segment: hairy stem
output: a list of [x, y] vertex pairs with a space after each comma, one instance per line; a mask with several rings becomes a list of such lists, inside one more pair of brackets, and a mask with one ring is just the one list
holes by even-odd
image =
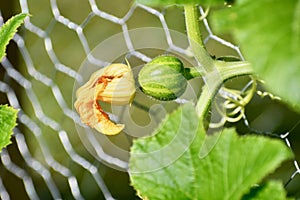
[[188, 4], [184, 6], [185, 14], [186, 25], [187, 35], [189, 39], [190, 46], [193, 52], [195, 57], [201, 66], [204, 70], [204, 71], [208, 73], [214, 70], [213, 60], [208, 53], [205, 48], [201, 37], [201, 33], [199, 23], [199, 19], [200, 15], [199, 14], [199, 10], [197, 6], [189, 4]]
[[[193, 52], [195, 57], [201, 66], [195, 67], [203, 77], [205, 85], [196, 106], [197, 113], [202, 121], [205, 117], [210, 105], [213, 98], [225, 80], [238, 76], [251, 74], [253, 73], [252, 68], [249, 63], [241, 61], [237, 62], [228, 62], [213, 60], [206, 50], [202, 40], [199, 22], [199, 13], [198, 6], [189, 4], [184, 6], [185, 14], [186, 25], [187, 35], [189, 39], [190, 46]], [[196, 72], [194, 76], [198, 75]], [[193, 77], [193, 75], [189, 76]]]
[[250, 63], [244, 61], [234, 62], [229, 62], [215, 61], [215, 71], [209, 74], [207, 74], [206, 79], [206, 84], [203, 88], [201, 95], [198, 101], [196, 106], [196, 110], [201, 121], [202, 120], [204, 119], [206, 115], [212, 100], [215, 95], [223, 83], [225, 81], [232, 78], [239, 76], [245, 75], [249, 75], [253, 73], [253, 70]]

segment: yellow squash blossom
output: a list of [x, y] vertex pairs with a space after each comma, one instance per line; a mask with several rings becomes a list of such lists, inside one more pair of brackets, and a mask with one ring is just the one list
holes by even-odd
[[107, 102], [116, 105], [122, 105], [129, 104], [132, 100], [134, 96], [135, 92], [135, 84], [132, 72], [130, 66], [123, 64], [113, 64], [99, 70], [92, 74], [88, 82], [78, 89], [76, 93], [76, 98], [75, 107], [80, 116], [82, 122], [91, 127], [104, 134], [109, 135], [114, 135], [120, 133], [124, 128], [124, 124], [116, 124], [110, 120], [108, 115], [103, 111], [99, 103], [99, 101]]

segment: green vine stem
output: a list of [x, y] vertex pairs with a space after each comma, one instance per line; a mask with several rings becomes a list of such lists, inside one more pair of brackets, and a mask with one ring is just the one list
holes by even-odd
[[190, 4], [188, 4], [184, 6], [186, 23], [187, 35], [189, 39], [190, 46], [193, 52], [195, 57], [202, 67], [203, 67], [205, 72], [210, 72], [214, 70], [214, 67], [213, 60], [210, 56], [206, 50], [204, 45], [202, 39], [199, 23], [199, 19], [200, 17], [198, 7]]
[[195, 57], [201, 66], [199, 67], [194, 67], [200, 72], [201, 71], [203, 75], [203, 78], [206, 84], [205, 85], [196, 106], [196, 110], [200, 120], [203, 120], [205, 117], [209, 108], [211, 101], [225, 80], [238, 76], [245, 75], [249, 75], [253, 73], [250, 63], [244, 61], [230, 62], [221, 61], [215, 60], [210, 56], [206, 50], [202, 40], [200, 27], [199, 22], [199, 11], [197, 5], [188, 4], [184, 6], [185, 14], [186, 25], [187, 35], [188, 36], [190, 45]]
[[233, 62], [215, 61], [215, 64], [216, 70], [212, 73], [206, 75], [206, 79], [207, 81], [205, 86], [203, 87], [201, 95], [198, 101], [196, 106], [196, 110], [201, 121], [204, 119], [208, 111], [211, 101], [221, 86], [223, 82], [227, 80], [238, 76], [247, 75], [251, 75], [253, 72], [253, 70], [250, 63], [245, 61]]

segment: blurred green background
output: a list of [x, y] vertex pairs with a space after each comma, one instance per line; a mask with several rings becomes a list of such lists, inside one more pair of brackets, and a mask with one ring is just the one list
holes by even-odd
[[[43, 30], [51, 40], [53, 48], [59, 62], [77, 72], [87, 56], [82, 42], [75, 31], [57, 21], [53, 16], [53, 3], [57, 2], [57, 7], [61, 15], [72, 22], [82, 26], [90, 50], [114, 34], [123, 32], [122, 26], [95, 15], [88, 0], [59, 0], [55, 1], [45, 0], [38, 1], [30, 0], [25, 1], [13, 0], [0, 1], [0, 10], [5, 21], [11, 16], [21, 12], [20, 2], [27, 2], [29, 10], [31, 23]], [[16, 69], [32, 84], [32, 88], [43, 111], [48, 117], [56, 121], [67, 133], [75, 151], [99, 169], [100, 174], [109, 190], [116, 199], [139, 199], [130, 185], [128, 174], [124, 172], [110, 168], [98, 161], [88, 150], [84, 145], [81, 138], [78, 134], [73, 120], [66, 116], [54, 95], [50, 87], [37, 80], [29, 72], [28, 60], [25, 60], [16, 44], [12, 41], [7, 50], [7, 57]], [[102, 192], [97, 185], [89, 172], [74, 162], [63, 148], [57, 131], [41, 122], [34, 110], [35, 106], [27, 91], [16, 81], [6, 76], [5, 70], [1, 67], [1, 78], [11, 86], [16, 94], [22, 109], [40, 128], [53, 157], [62, 164], [70, 169], [77, 178], [82, 195], [87, 199], [104, 199]], [[68, 108], [73, 108], [73, 90], [75, 79], [57, 70], [46, 49], [44, 38], [23, 27], [18, 32], [23, 38], [34, 68], [49, 78], [59, 87]], [[280, 133], [288, 131], [300, 120], [299, 114], [293, 112], [280, 102], [275, 102], [267, 98], [262, 99], [256, 96], [247, 108], [247, 115], [252, 127], [259, 130]], [[30, 168], [24, 162], [24, 158], [20, 155], [18, 147], [13, 139], [13, 144], [7, 148], [13, 162], [25, 169], [33, 179], [38, 193], [42, 199], [50, 199], [50, 195], [42, 179]], [[131, 29], [143, 27], [163, 27], [158, 17], [138, 7], [126, 22], [127, 28]], [[96, 4], [100, 10], [113, 16], [123, 18], [133, 6], [134, 2], [130, 0], [97, 0]], [[12, 199], [26, 199], [27, 197], [22, 181], [6, 170], [1, 166], [1, 178]], [[183, 8], [169, 7], [164, 9], [156, 9], [162, 12], [169, 29], [185, 34]], [[37, 140], [30, 130], [20, 122], [18, 128], [24, 135], [30, 151], [34, 158], [46, 165]], [[234, 50], [217, 42], [210, 40], [207, 44], [208, 52], [217, 57], [225, 55], [237, 55]], [[72, 199], [71, 193], [65, 178], [49, 169], [64, 199]], [[287, 182], [295, 170], [292, 161], [287, 163], [271, 176]], [[299, 161], [300, 150], [299, 137], [300, 126], [297, 126], [290, 134], [289, 138], [296, 157]], [[290, 195], [297, 195], [300, 199], [300, 180], [299, 175], [287, 186]], [[110, 138], [125, 149], [130, 148], [130, 140], [124, 140], [124, 135]], [[240, 133], [246, 133], [247, 129], [242, 122], [234, 124], [227, 124], [237, 126]], [[0, 92], [0, 103], [7, 103], [7, 96]], [[138, 117], [140, 121], [149, 120], [147, 114], [143, 113]], [[237, 87], [239, 81], [233, 80], [228, 83], [231, 87]], [[221, 35], [222, 38], [232, 41], [231, 35]], [[154, 56], [162, 52], [147, 52]], [[204, 37], [208, 34], [203, 27]]]

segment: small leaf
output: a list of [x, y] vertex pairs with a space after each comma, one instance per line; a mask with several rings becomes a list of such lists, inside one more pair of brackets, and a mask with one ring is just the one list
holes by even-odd
[[271, 91], [280, 96], [292, 106], [295, 106], [300, 112], [300, 69], [300, 58], [299, 54], [300, 50], [300, 0], [291, 0], [283, 1], [277, 0], [273, 1], [265, 0], [258, 1], [246, 0], [239, 0], [230, 8], [219, 10], [212, 15], [212, 24], [214, 24], [217, 31], [228, 31], [234, 35], [245, 56], [246, 60], [250, 61], [253, 65], [255, 72], [263, 78]]
[[283, 183], [281, 183], [277, 181], [271, 181], [260, 186], [252, 188], [250, 192], [244, 196], [243, 196], [242, 200], [270, 200], [270, 197], [272, 197], [272, 200], [285, 200], [286, 198], [286, 192], [282, 184]]
[[226, 2], [230, 2], [227, 0], [135, 0], [139, 3], [150, 6], [164, 6], [177, 5], [192, 4], [209, 5], [221, 5], [225, 3]]
[[0, 105], [0, 153], [2, 149], [3, 148], [7, 146], [7, 145], [11, 143], [10, 140], [12, 133], [13, 128], [16, 126], [17, 110], [16, 110], [13, 108], [6, 105]]
[[[222, 133], [218, 133], [212, 136], [207, 136], [205, 141], [205, 132], [202, 127], [192, 105], [188, 104], [183, 106], [168, 116], [154, 135], [146, 138], [140, 138], [134, 141], [131, 151], [130, 165], [131, 183], [137, 190], [139, 195], [146, 199], [197, 199], [201, 200], [212, 199], [210, 200], [228, 199], [232, 200], [239, 199], [245, 194], [249, 192], [251, 187], [255, 184], [259, 183], [265, 176], [277, 168], [281, 162], [292, 157], [291, 151], [282, 141], [268, 138], [250, 135], [238, 137], [234, 129], [224, 129]], [[200, 153], [203, 149], [204, 143], [211, 144], [211, 140], [217, 141], [213, 147], [204, 158], [200, 158]]]
[[23, 21], [28, 14], [22, 13], [21, 13], [9, 19], [0, 29], [0, 62], [2, 59], [4, 55], [5, 57], [5, 53], [6, 47], [11, 39], [12, 39], [17, 30], [17, 29], [23, 22]]

